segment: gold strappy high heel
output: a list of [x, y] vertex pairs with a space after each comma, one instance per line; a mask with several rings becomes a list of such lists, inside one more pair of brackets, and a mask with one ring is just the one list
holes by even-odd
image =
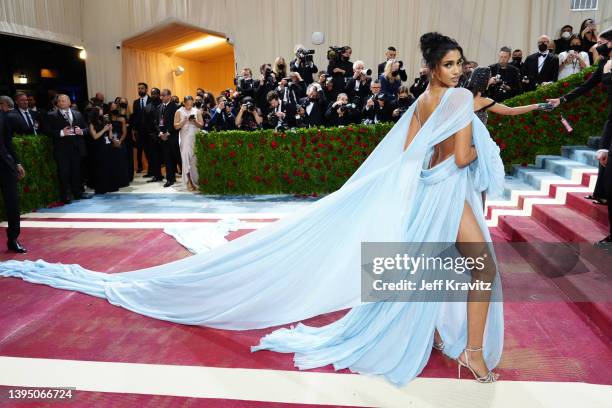
[[463, 353], [465, 360], [465, 362], [458, 358], [457, 357], [458, 367], [458, 378], [461, 379], [461, 368], [466, 367], [470, 370], [476, 380], [481, 383], [490, 383], [494, 382], [498, 379], [499, 375], [489, 370], [485, 376], [479, 377], [478, 375], [470, 365], [469, 362], [469, 357], [467, 352], [473, 352], [482, 351], [482, 347], [475, 349], [470, 349], [468, 348], [464, 349]]

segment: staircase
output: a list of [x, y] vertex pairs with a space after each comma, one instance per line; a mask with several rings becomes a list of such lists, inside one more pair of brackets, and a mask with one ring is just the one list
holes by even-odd
[[[592, 203], [583, 197], [593, 192], [597, 176], [597, 162], [594, 149], [588, 146], [563, 146], [560, 156], [542, 155], [537, 157], [535, 164], [527, 166], [514, 165], [511, 174], [507, 176], [503, 194], [498, 197], [488, 197], [485, 209], [486, 217], [494, 242], [526, 243], [520, 251], [524, 259], [546, 284], [552, 284], [574, 309], [592, 328], [612, 340], [612, 250], [606, 251], [594, 247], [592, 243], [608, 235], [607, 206]], [[580, 261], [574, 270], [566, 270], [557, 258], [566, 256], [568, 246], [576, 249]], [[589, 140], [589, 145], [596, 145], [597, 140]]]

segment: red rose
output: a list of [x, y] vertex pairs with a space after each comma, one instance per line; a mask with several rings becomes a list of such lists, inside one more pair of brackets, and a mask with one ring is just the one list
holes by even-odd
[[302, 165], [304, 164], [304, 159], [299, 159], [298, 162], [301, 166]]
[[253, 149], [254, 147], [255, 146], [251, 143], [248, 143], [248, 147], [249, 149]]
[[234, 158], [236, 156], [236, 152], [232, 150], [229, 152], [229, 156], [232, 158]]
[[216, 148], [216, 145], [213, 143], [211, 143], [210, 142], [209, 147], [211, 150]]
[[31, 192], [30, 191], [29, 185], [28, 187], [27, 185], [23, 187], [24, 194], [25, 193]]
[[276, 149], [278, 145], [276, 141], [271, 141], [271, 143], [270, 144], [273, 149]]
[[227, 182], [227, 186], [230, 188], [234, 187], [234, 182], [232, 180], [228, 180]]
[[569, 87], [570, 84], [567, 82], [563, 82], [563, 87], [565, 88]]

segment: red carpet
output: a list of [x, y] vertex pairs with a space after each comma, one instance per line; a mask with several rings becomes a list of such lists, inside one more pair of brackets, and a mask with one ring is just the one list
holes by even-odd
[[[251, 354], [248, 347], [257, 343], [260, 337], [273, 329], [237, 332], [174, 324], [145, 317], [111, 305], [104, 300], [81, 294], [28, 283], [15, 279], [0, 279], [0, 286], [0, 354], [6, 356], [125, 362], [292, 370], [292, 356], [263, 351]], [[560, 301], [564, 297], [562, 291], [549, 280], [531, 270], [519, 253], [508, 250], [498, 254], [503, 266], [503, 275], [507, 299], [514, 290], [533, 290], [551, 295], [556, 302], [505, 302], [506, 332], [504, 354], [498, 370], [505, 380], [578, 381], [612, 385], [612, 350], [604, 335], [596, 330], [573, 304]], [[169, 262], [190, 255], [170, 237], [157, 230], [106, 230], [25, 228], [22, 236], [30, 251], [26, 256], [9, 256], [16, 259], [44, 259], [51, 262], [68, 261], [95, 270], [113, 272], [130, 270]], [[455, 363], [434, 353], [421, 376], [453, 378], [456, 374]], [[342, 313], [335, 313], [310, 319], [307, 324], [320, 325], [337, 319]], [[496, 241], [508, 239], [503, 230], [492, 229]], [[91, 393], [93, 398], [111, 398], [97, 393]], [[232, 239], [249, 231], [232, 232]], [[332, 372], [331, 366], [316, 371]], [[142, 397], [151, 404], [152, 396]]]

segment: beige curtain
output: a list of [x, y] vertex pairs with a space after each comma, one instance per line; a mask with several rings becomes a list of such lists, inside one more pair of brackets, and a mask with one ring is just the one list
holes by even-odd
[[[586, 12], [571, 12], [570, 0], [292, 0], [12, 0], [2, 0], [0, 11], [0, 30], [43, 38], [58, 39], [81, 38], [88, 52], [87, 71], [89, 92], [102, 91], [109, 95], [123, 93], [122, 72], [122, 53], [114, 46], [124, 40], [172, 19], [224, 34], [234, 39], [237, 67], [249, 66], [256, 72], [261, 63], [270, 62], [277, 56], [292, 57], [294, 45], [299, 43], [316, 50], [316, 63], [319, 69], [326, 69], [325, 51], [329, 45], [352, 45], [354, 59], [362, 59], [371, 68], [384, 59], [384, 49], [393, 44], [409, 70], [409, 77], [414, 77], [420, 65], [418, 38], [424, 32], [438, 30], [457, 39], [464, 48], [469, 58], [483, 64], [490, 64], [496, 61], [499, 47], [503, 45], [523, 49], [526, 54], [534, 51], [537, 37], [544, 33], [556, 37], [561, 26], [569, 22], [577, 29], [583, 18], [593, 17], [601, 27], [612, 26], [612, 0], [600, 0], [598, 10]], [[312, 31], [325, 32], [325, 44], [313, 47], [310, 40]]]
[[[123, 88], [120, 95], [133, 99], [137, 97], [137, 82], [145, 82], [151, 87], [166, 88], [171, 90], [173, 94], [181, 98], [186, 95], [195, 96], [196, 88], [201, 87], [216, 94], [223, 90], [233, 86], [233, 59], [228, 57], [215, 61], [199, 62], [177, 57], [173, 57], [158, 53], [126, 47], [122, 51], [123, 61], [122, 78]], [[173, 72], [180, 64], [185, 70], [182, 75], [176, 76]], [[114, 97], [115, 94], [110, 94], [109, 97]]]

